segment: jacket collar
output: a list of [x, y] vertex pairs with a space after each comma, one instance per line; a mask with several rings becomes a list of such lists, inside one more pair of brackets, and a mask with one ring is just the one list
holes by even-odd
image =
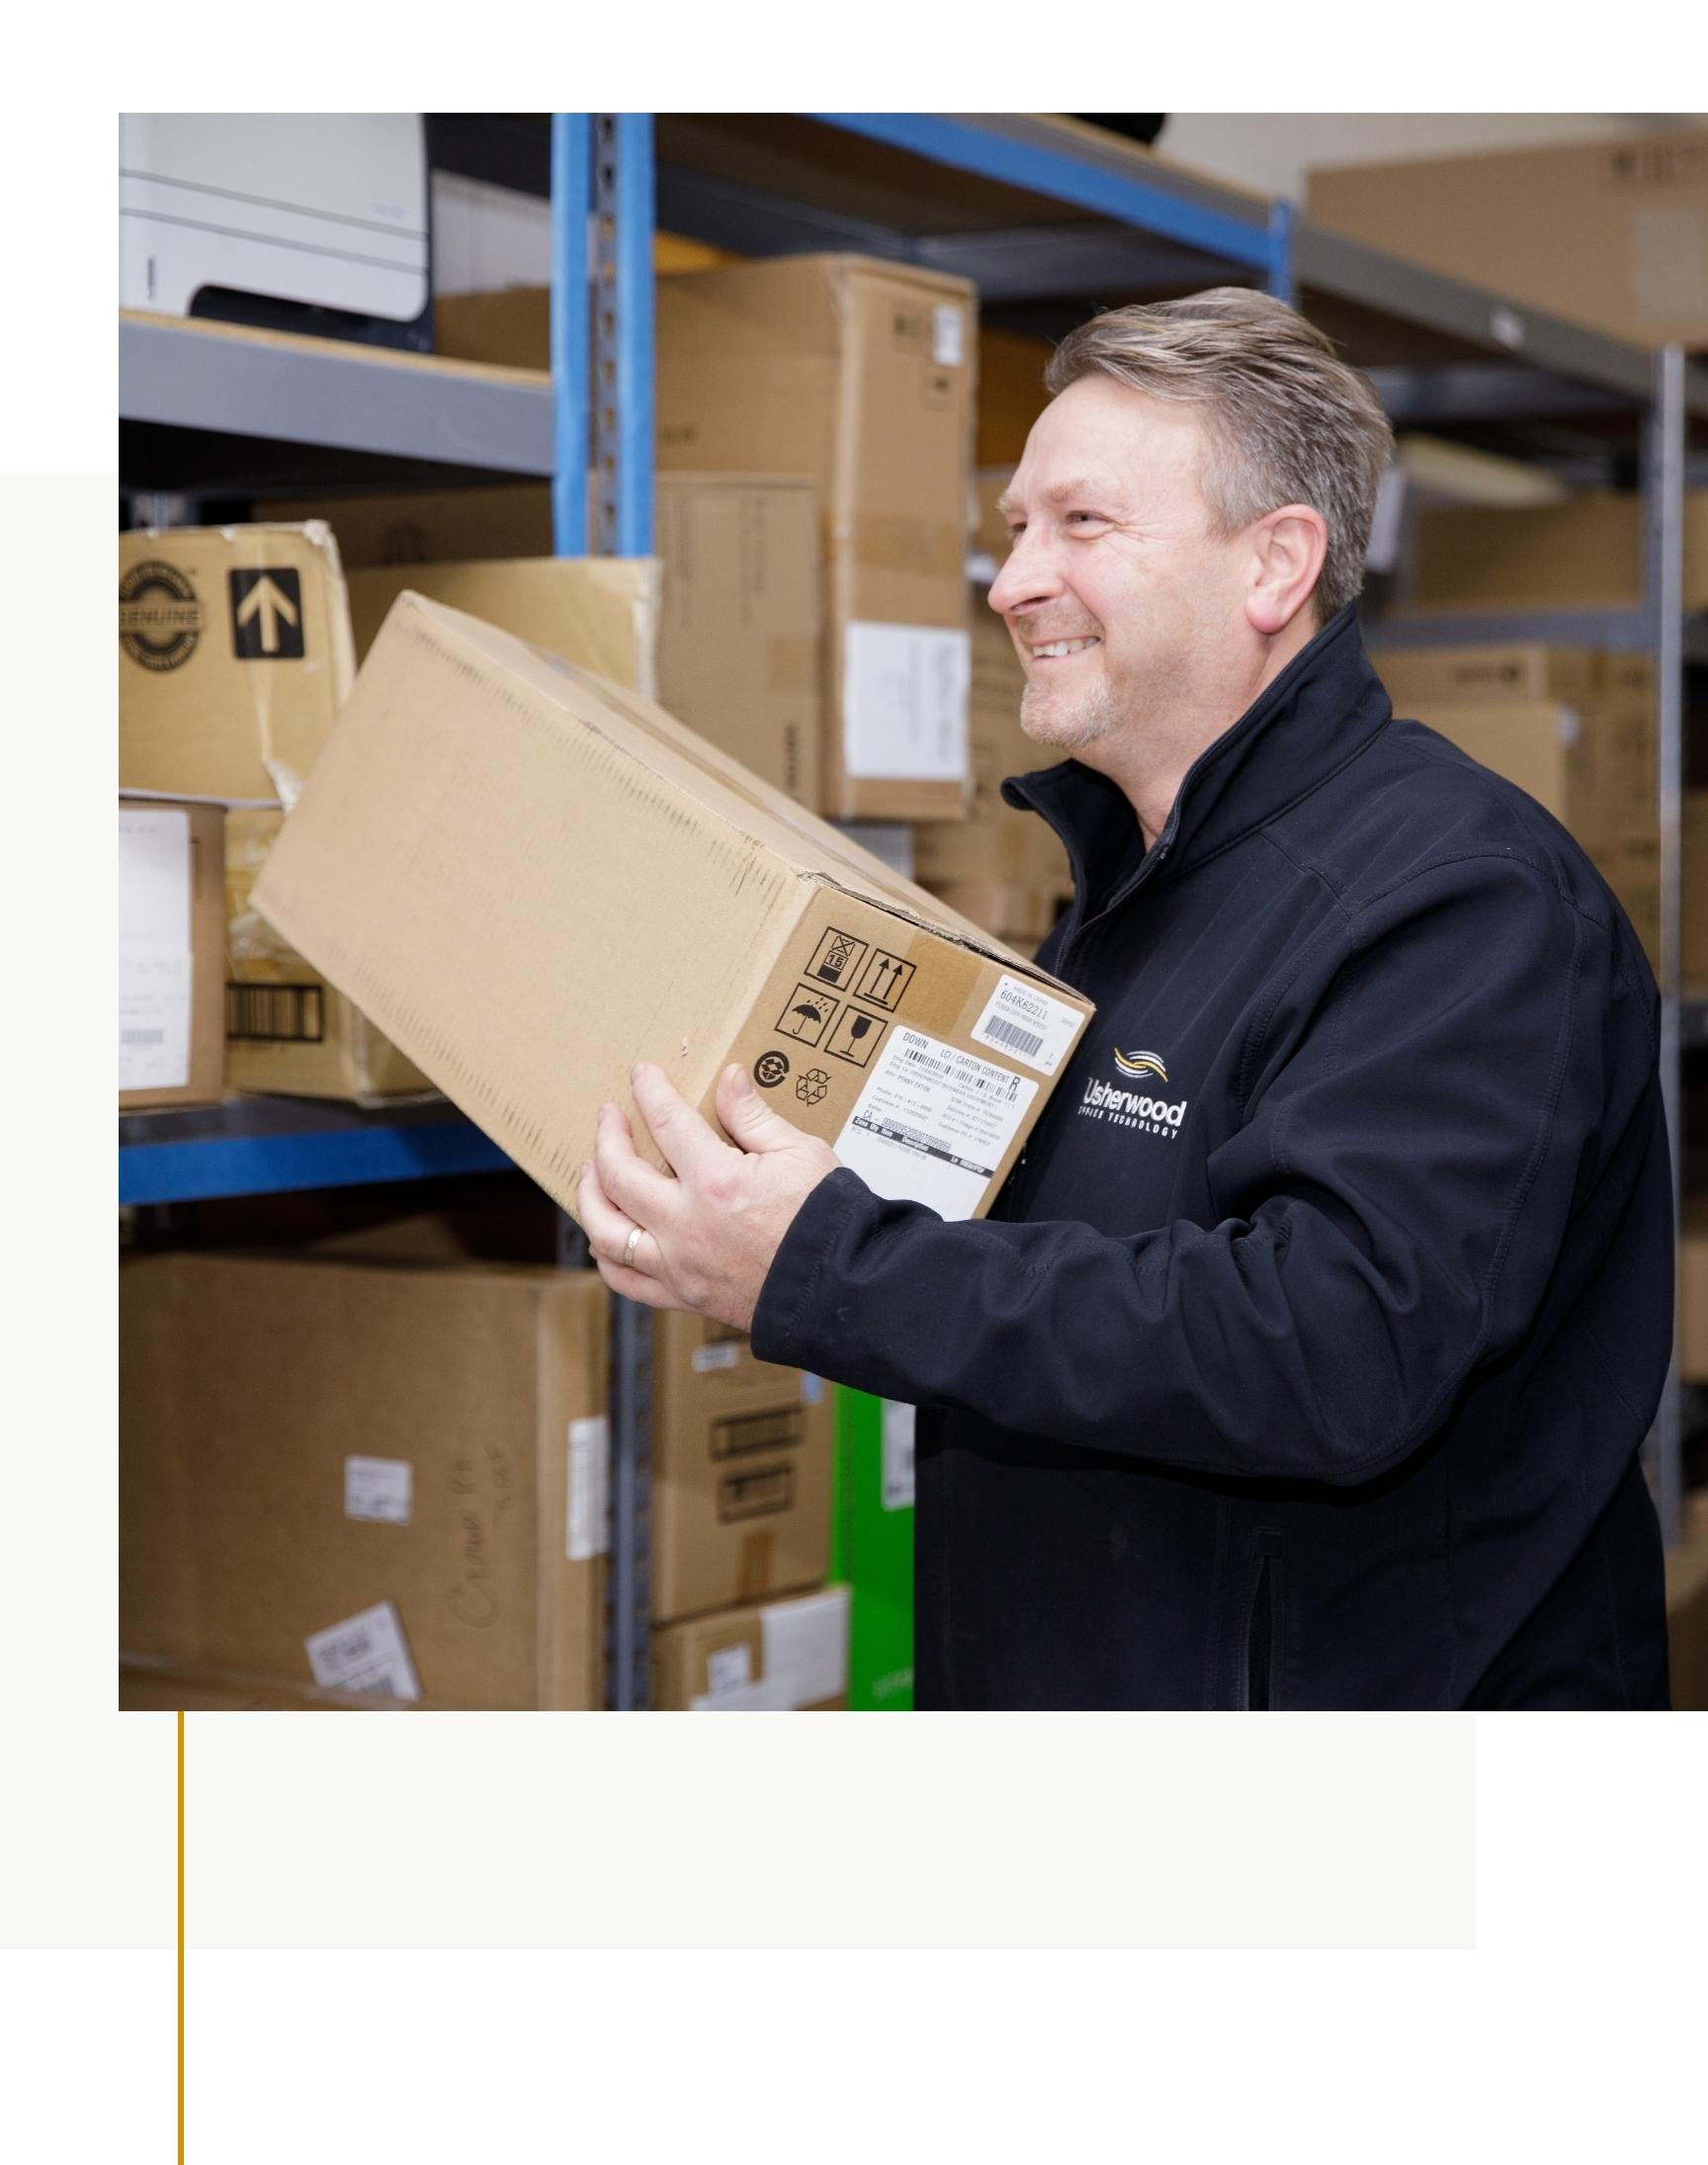
[[[1348, 604], [1327, 623], [1238, 719], [1189, 768], [1159, 840], [1143, 860], [1149, 876], [1201, 860], [1270, 823], [1359, 753], [1392, 717], [1391, 703], [1365, 652], [1353, 605]], [[1010, 806], [1038, 811], [1060, 834], [1073, 863], [1081, 894], [1104, 886], [1133, 850], [1136, 819], [1127, 797], [1107, 778], [1069, 759], [1046, 770], [1002, 782], [1002, 796]]]

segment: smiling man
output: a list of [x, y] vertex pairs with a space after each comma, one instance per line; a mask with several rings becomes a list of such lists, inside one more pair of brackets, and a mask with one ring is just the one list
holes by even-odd
[[884, 1200], [726, 1071], [715, 1133], [650, 1067], [636, 1071], [635, 1097], [673, 1171], [644, 1165], [621, 1110], [605, 1108], [579, 1206], [602, 1270], [618, 1292], [750, 1327], [756, 1351], [918, 1406], [917, 1697], [922, 1707], [1656, 1707], [1667, 1703], [1660, 1535], [1637, 1456], [1665, 1376], [1672, 1321], [1672, 1225], [1654, 982], [1620, 909], [1575, 843], [1533, 801], [1391, 710], [1352, 614], [1390, 432], [1370, 388], [1301, 316], [1265, 296], [1230, 289], [1100, 316], [1066, 340], [1006, 505], [1012, 550], [991, 593], [1025, 666], [1024, 728], [1065, 759], [1004, 789], [1059, 829], [1074, 866], [1075, 898], [1039, 960], [1098, 1002], [1096, 1015], [988, 1221], [948, 1225], [922, 1206]]

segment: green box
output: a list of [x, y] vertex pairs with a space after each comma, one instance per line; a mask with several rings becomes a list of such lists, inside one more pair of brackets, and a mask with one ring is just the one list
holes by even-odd
[[849, 1710], [910, 1710], [913, 1704], [913, 1409], [843, 1387], [837, 1393], [835, 1492], [830, 1578], [850, 1586]]

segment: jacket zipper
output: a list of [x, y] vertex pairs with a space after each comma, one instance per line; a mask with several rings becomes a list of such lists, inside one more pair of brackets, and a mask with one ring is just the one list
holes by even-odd
[[1281, 1702], [1282, 1635], [1281, 1580], [1283, 1537], [1277, 1528], [1261, 1528], [1258, 1532], [1249, 1592], [1239, 1685], [1239, 1706], [1245, 1710], [1278, 1710]]

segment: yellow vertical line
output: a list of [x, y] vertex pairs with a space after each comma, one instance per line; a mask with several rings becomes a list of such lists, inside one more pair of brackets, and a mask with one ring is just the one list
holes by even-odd
[[185, 1714], [181, 1708], [177, 1713], [177, 2086], [178, 2165], [184, 2165], [185, 2155]]

